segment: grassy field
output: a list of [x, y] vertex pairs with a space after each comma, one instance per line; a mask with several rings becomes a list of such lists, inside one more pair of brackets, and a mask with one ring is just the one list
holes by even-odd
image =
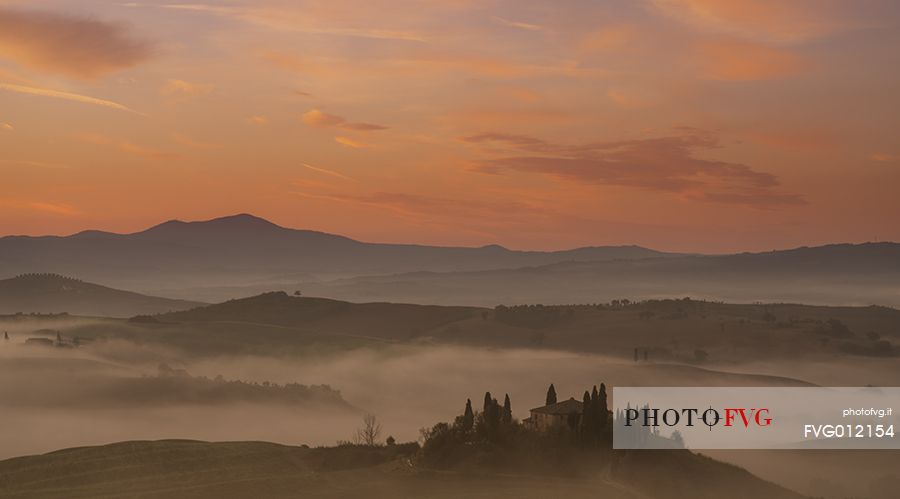
[[68, 499], [131, 498], [244, 498], [305, 497], [326, 498], [349, 497], [384, 498], [408, 497], [441, 498], [473, 497], [478, 498], [507, 497], [538, 498], [555, 497], [628, 499], [642, 497], [626, 488], [597, 479], [565, 479], [550, 477], [495, 475], [469, 476], [415, 469], [410, 463], [411, 453], [404, 447], [311, 449], [260, 442], [211, 443], [192, 441], [140, 441], [63, 450], [47, 454], [0, 461], [0, 496], [7, 498], [64, 498]]
[[131, 498], [284, 498], [288, 497], [341, 498], [385, 498], [408, 497], [444, 499], [463, 497], [486, 498], [507, 497], [539, 499], [555, 497], [629, 499], [649, 498], [708, 499], [721, 497], [724, 491], [731, 490], [730, 497], [800, 499], [799, 495], [763, 481], [738, 468], [683, 451], [619, 455], [614, 473], [602, 466], [565, 474], [538, 469], [505, 472], [426, 468], [419, 460], [418, 444], [371, 447], [351, 445], [325, 448], [293, 447], [264, 442], [226, 442], [214, 443], [186, 440], [124, 442], [101, 446], [76, 448], [0, 461], [0, 496], [7, 498], [64, 498], [68, 499]]

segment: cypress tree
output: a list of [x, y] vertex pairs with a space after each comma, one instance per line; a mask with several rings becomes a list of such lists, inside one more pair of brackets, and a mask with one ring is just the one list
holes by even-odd
[[502, 416], [502, 420], [505, 425], [509, 425], [512, 423], [512, 419], [511, 404], [510, 399], [508, 394], [506, 394], [504, 402]]
[[591, 397], [589, 392], [586, 390], [583, 396], [582, 427], [582, 442], [590, 442], [593, 438], [593, 421]]
[[546, 399], [546, 405], [552, 405], [557, 403], [557, 397], [554, 385], [552, 383], [548, 389]]
[[608, 401], [607, 390], [605, 384], [601, 383], [599, 392], [598, 397], [598, 406], [600, 413], [600, 427], [603, 428], [607, 427], [609, 414], [608, 413]]
[[486, 392], [485, 394], [483, 407], [482, 418], [485, 436], [489, 439], [493, 439], [495, 434], [497, 415], [495, 406], [496, 402], [491, 396], [490, 392]]
[[462, 424], [463, 430], [467, 432], [473, 428], [474, 422], [474, 415], [470, 399], [467, 399], [465, 410], [463, 417]]

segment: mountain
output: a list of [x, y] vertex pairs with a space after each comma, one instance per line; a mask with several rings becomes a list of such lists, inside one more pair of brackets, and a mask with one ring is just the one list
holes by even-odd
[[196, 302], [169, 299], [151, 296], [110, 288], [55, 274], [24, 274], [10, 279], [0, 280], [0, 314], [29, 313], [60, 313], [64, 312], [74, 315], [116, 317], [128, 317], [136, 315], [161, 313], [192, 308], [203, 304]]
[[[365, 243], [341, 236], [314, 231], [288, 229], [247, 213], [200, 222], [169, 221], [137, 233], [121, 234], [91, 230], [68, 236], [9, 236], [0, 238], [0, 274], [13, 275], [31, 272], [50, 272], [71, 275], [112, 286], [149, 292], [199, 287], [238, 286], [306, 281], [328, 278], [425, 270], [434, 271], [466, 271], [541, 265], [569, 261], [593, 261], [667, 256], [667, 254], [635, 246], [590, 247], [554, 252], [516, 251], [494, 245], [481, 247], [443, 247], [402, 244]], [[235, 295], [221, 294], [213, 298], [231, 298]]]
[[302, 284], [305, 293], [353, 301], [374, 300], [483, 306], [537, 303], [554, 304], [607, 302], [619, 298], [640, 299], [689, 297], [736, 302], [787, 302], [829, 305], [880, 305], [900, 307], [900, 243], [867, 243], [863, 244], [842, 244], [760, 253], [745, 253], [729, 255], [688, 255], [663, 258], [623, 259], [600, 261], [574, 261], [520, 268], [462, 272], [418, 272], [376, 276], [365, 276]]

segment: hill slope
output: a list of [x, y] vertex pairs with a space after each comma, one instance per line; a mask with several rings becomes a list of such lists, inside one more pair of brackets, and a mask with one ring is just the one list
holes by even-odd
[[212, 443], [180, 440], [123, 442], [109, 445], [68, 449], [37, 456], [30, 456], [0, 461], [0, 496], [12, 498], [94, 498], [98, 497], [185, 498], [245, 498], [306, 497], [386, 498], [402, 497], [445, 498], [469, 497], [484, 498], [508, 497], [525, 498], [552, 497], [630, 499], [645, 497], [674, 498], [711, 498], [730, 488], [729, 498], [761, 497], [796, 498], [800, 496], [763, 481], [741, 470], [705, 458], [687, 459], [688, 455], [669, 455], [632, 479], [678, 481], [677, 491], [660, 486], [645, 487], [643, 494], [632, 491], [631, 487], [598, 478], [565, 478], [536, 474], [467, 474], [418, 468], [410, 463], [417, 446], [309, 448], [295, 447], [262, 442], [234, 442]]
[[0, 280], [0, 314], [29, 313], [60, 313], [65, 312], [74, 315], [114, 317], [127, 317], [144, 314], [153, 314], [186, 309], [202, 305], [201, 303], [163, 298], [110, 288], [55, 274], [25, 274], [10, 279]]
[[271, 292], [248, 298], [233, 300], [222, 303], [179, 312], [164, 314], [159, 319], [163, 321], [192, 322], [235, 322], [316, 329], [337, 333], [350, 334], [396, 340], [410, 339], [445, 325], [476, 317], [483, 310], [475, 308], [383, 303], [352, 303], [321, 298], [294, 297], [282, 292]]

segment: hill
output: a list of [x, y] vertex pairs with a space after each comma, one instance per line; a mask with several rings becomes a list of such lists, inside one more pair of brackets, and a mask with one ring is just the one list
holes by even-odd
[[539, 303], [558, 304], [608, 301], [621, 298], [638, 299], [691, 297], [734, 302], [788, 302], [830, 305], [871, 305], [900, 306], [900, 243], [868, 243], [856, 245], [845, 244], [762, 253], [747, 253], [731, 255], [692, 255], [664, 258], [569, 262], [519, 268], [463, 272], [421, 272], [339, 279], [301, 285], [307, 293], [347, 300], [378, 300], [426, 303], [480, 305]]
[[0, 314], [31, 313], [67, 313], [75, 315], [113, 317], [127, 317], [144, 314], [153, 314], [192, 308], [202, 303], [163, 298], [110, 288], [55, 274], [25, 274], [10, 279], [0, 280]]
[[475, 317], [482, 310], [471, 307], [456, 307], [385, 303], [353, 303], [321, 298], [294, 297], [282, 292], [271, 292], [248, 298], [232, 300], [223, 303], [160, 315], [159, 320], [166, 322], [235, 322], [315, 329], [344, 334], [352, 334], [389, 340], [407, 340], [449, 324]]
[[[428, 270], [441, 271], [474, 270], [540, 265], [558, 262], [654, 257], [666, 255], [660, 252], [634, 246], [590, 247], [554, 252], [516, 251], [494, 245], [481, 247], [443, 247], [406, 244], [385, 244], [361, 242], [346, 237], [314, 231], [285, 228], [247, 213], [200, 222], [169, 221], [139, 232], [120, 234], [91, 230], [68, 236], [11, 236], [0, 238], [0, 276], [31, 272], [53, 272], [81, 277], [114, 286], [145, 291], [290, 282], [326, 277]], [[226, 299], [236, 295], [219, 294], [213, 298]]]
[[556, 306], [539, 305], [487, 308], [383, 303], [353, 303], [321, 298], [291, 296], [283, 292], [272, 292], [252, 297], [156, 316], [157, 324], [100, 324], [63, 330], [64, 334], [85, 337], [111, 336], [164, 342], [170, 346], [182, 346], [197, 354], [240, 352], [271, 353], [327, 344], [340, 349], [391, 343], [415, 343], [513, 348], [537, 348], [597, 353], [630, 359], [636, 347], [654, 362], [695, 363], [805, 358], [826, 358], [833, 355], [867, 358], [900, 356], [900, 310], [882, 307], [833, 307], [780, 304], [741, 305], [685, 299]]
[[562, 477], [538, 473], [519, 474], [467, 473], [423, 468], [415, 464], [414, 457], [418, 448], [415, 444], [380, 447], [346, 446], [313, 449], [260, 442], [230, 442], [214, 443], [180, 440], [123, 442], [109, 445], [68, 449], [37, 456], [23, 457], [0, 461], [0, 496], [14, 498], [93, 498], [97, 497], [188, 498], [361, 497], [370, 498], [419, 497], [423, 498], [492, 497], [540, 498], [549, 497], [636, 499], [643, 497], [674, 498], [720, 497], [711, 494], [732, 487], [729, 497], [739, 498], [760, 497], [752, 494], [766, 493], [765, 497], [796, 498], [801, 497], [762, 481], [742, 470], [706, 459], [684, 459], [677, 456], [663, 456], [662, 461], [649, 464], [666, 466], [647, 469], [640, 478], [674, 478], [680, 485], [675, 491], [656, 486], [638, 493], [628, 486], [599, 477]]

